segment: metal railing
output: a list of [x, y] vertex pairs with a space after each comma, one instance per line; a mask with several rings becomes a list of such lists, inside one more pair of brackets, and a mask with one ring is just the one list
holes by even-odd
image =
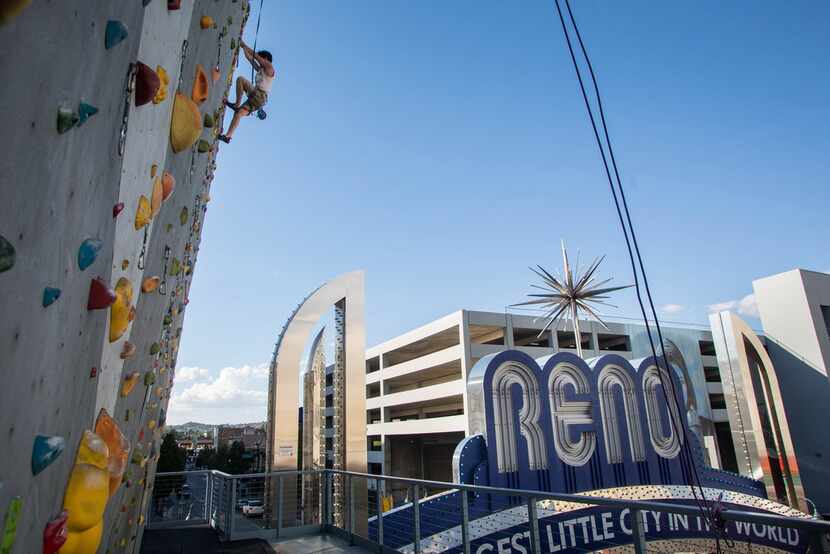
[[[706, 532], [691, 536], [666, 536], [666, 530], [683, 531], [683, 525], [701, 527], [700, 508], [691, 501], [685, 502], [634, 500], [469, 485], [332, 470], [314, 470], [235, 475], [214, 471], [158, 473], [147, 515], [148, 529], [189, 525], [211, 525], [225, 542], [259, 537], [271, 541], [304, 534], [331, 533], [378, 552], [457, 552], [483, 554], [499, 552], [590, 552], [630, 544], [635, 552], [714, 551], [714, 534], [707, 545]], [[761, 548], [764, 537], [779, 540], [778, 550], [815, 553], [829, 552], [830, 523], [807, 517], [788, 517], [762, 512], [737, 510], [721, 506], [718, 512], [719, 521], [734, 533], [720, 533], [721, 550], [730, 551], [735, 529], [746, 531], [748, 542], [741, 537], [735, 551], [745, 552], [756, 538]], [[552, 518], [580, 510], [579, 517], [552, 525]], [[611, 521], [616, 518], [626, 536], [613, 536]], [[607, 511], [590, 517], [584, 515], [589, 507]]]

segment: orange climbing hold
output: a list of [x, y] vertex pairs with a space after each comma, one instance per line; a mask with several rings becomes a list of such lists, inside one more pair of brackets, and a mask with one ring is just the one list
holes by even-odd
[[207, 75], [202, 65], [197, 63], [196, 68], [196, 74], [192, 91], [192, 100], [198, 104], [201, 104], [208, 99], [209, 87]]
[[142, 285], [141, 289], [143, 293], [148, 293], [152, 292], [156, 290], [160, 283], [160, 276], [154, 276], [146, 278], [142, 281]]
[[129, 316], [132, 301], [133, 291], [132, 283], [126, 277], [121, 277], [117, 282], [115, 289], [116, 297], [116, 301], [111, 305], [109, 342], [116, 342], [126, 331], [130, 321]]
[[153, 182], [153, 187], [151, 197], [151, 213], [150, 218], [155, 218], [159, 211], [162, 203], [163, 197], [163, 189], [162, 185], [161, 178], [157, 176]]
[[208, 15], [205, 15], [200, 18], [200, 26], [203, 30], [214, 26], [214, 21], [212, 17]]
[[128, 396], [138, 382], [140, 375], [138, 372], [134, 372], [126, 376], [122, 384], [121, 391], [120, 393], [122, 397]]
[[171, 121], [171, 129], [170, 136], [172, 149], [174, 153], [178, 153], [188, 149], [198, 140], [202, 130], [202, 118], [197, 105], [192, 99], [180, 93], [177, 93], [174, 102], [173, 111]]
[[122, 347], [122, 350], [120, 354], [120, 359], [128, 359], [135, 355], [136, 350], [136, 346], [132, 343], [128, 341], [125, 341]]
[[219, 80], [221, 76], [221, 72], [219, 67], [218, 65], [212, 69], [212, 79], [213, 83], [217, 83]]
[[176, 181], [172, 174], [167, 171], [164, 171], [162, 177], [162, 186], [163, 190], [162, 197], [162, 201], [167, 200], [172, 193], [175, 187]]
[[130, 444], [119, 428], [114, 419], [109, 415], [105, 409], [101, 409], [96, 422], [95, 433], [106, 443], [109, 453], [108, 463], [109, 479], [109, 494], [111, 495], [117, 490], [121, 483], [127, 463], [130, 449]]
[[158, 65], [156, 71], [160, 81], [159, 87], [152, 100], [154, 104], [158, 104], [164, 101], [167, 96], [167, 92], [169, 84], [169, 76], [165, 69], [162, 66]]
[[134, 226], [137, 231], [147, 225], [152, 218], [150, 201], [146, 196], [142, 195], [139, 198], [138, 207], [136, 211], [135, 221]]

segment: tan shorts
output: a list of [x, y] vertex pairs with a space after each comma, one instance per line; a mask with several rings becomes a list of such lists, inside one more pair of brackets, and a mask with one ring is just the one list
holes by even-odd
[[249, 112], [249, 115], [257, 111], [266, 105], [268, 97], [267, 93], [258, 88], [255, 88], [247, 94], [247, 100], [240, 106]]

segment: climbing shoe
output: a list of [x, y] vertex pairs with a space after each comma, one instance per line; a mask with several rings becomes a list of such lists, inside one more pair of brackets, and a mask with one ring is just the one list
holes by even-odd
[[228, 144], [231, 142], [231, 137], [227, 137], [226, 135], [222, 134], [221, 133], [218, 137], [219, 140], [224, 142]]

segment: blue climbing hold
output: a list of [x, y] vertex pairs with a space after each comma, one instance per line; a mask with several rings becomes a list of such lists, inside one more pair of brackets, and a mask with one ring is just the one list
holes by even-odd
[[49, 287], [45, 287], [43, 293], [42, 304], [44, 308], [47, 307], [53, 303], [59, 298], [61, 294], [61, 290], [56, 288]]
[[105, 33], [105, 48], [110, 49], [122, 41], [127, 37], [128, 33], [127, 27], [122, 22], [115, 20], [109, 20], [107, 23]]
[[32, 474], [37, 475], [56, 460], [64, 450], [65, 446], [65, 441], [62, 437], [56, 436], [47, 436], [39, 435], [35, 437], [32, 453], [31, 464]]
[[78, 109], [79, 119], [78, 126], [80, 126], [90, 117], [99, 112], [98, 108], [87, 103], [81, 102]]
[[103, 242], [97, 239], [89, 238], [84, 240], [79, 249], [78, 254], [78, 263], [79, 267], [82, 271], [88, 268], [95, 260], [99, 251], [102, 248]]

